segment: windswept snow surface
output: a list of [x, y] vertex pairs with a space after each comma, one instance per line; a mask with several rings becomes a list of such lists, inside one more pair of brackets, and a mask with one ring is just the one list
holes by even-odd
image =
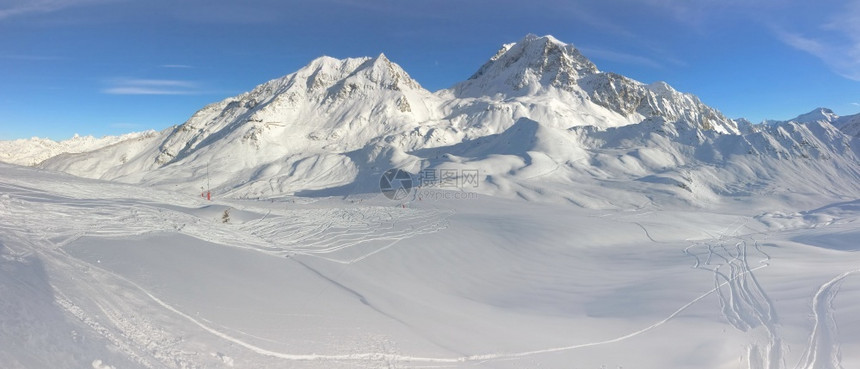
[[207, 201], [185, 193], [85, 179], [30, 168], [0, 165], [0, 362], [4, 368], [489, 368], [851, 368], [860, 366], [860, 259], [856, 242], [860, 207], [858, 200], [800, 196], [774, 201], [729, 201], [710, 210], [647, 206], [637, 210], [588, 210], [567, 205], [540, 204], [484, 196], [455, 200], [390, 201], [380, 195], [361, 199], [289, 197], [276, 200]]

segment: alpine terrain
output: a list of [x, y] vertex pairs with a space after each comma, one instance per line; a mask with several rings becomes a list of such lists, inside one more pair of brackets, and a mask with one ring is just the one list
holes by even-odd
[[842, 117], [823, 107], [789, 120], [756, 123], [727, 117], [692, 94], [680, 92], [663, 82], [644, 83], [600, 69], [573, 46], [549, 36], [531, 35], [501, 48], [467, 80], [432, 93], [386, 56], [340, 59], [321, 56], [295, 72], [199, 110], [184, 123], [164, 130], [101, 138], [79, 137], [59, 142], [39, 139], [0, 141], [0, 237], [0, 366], [7, 368], [616, 368], [789, 368], [820, 369], [860, 367], [860, 222], [860, 115]]

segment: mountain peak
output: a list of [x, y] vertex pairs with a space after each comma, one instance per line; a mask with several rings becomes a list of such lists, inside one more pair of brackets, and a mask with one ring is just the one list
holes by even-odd
[[646, 86], [651, 91], [660, 96], [669, 95], [679, 92], [672, 87], [665, 81], [656, 81]]
[[574, 47], [573, 46], [565, 43], [550, 35], [539, 36], [533, 33], [529, 33], [518, 42], [514, 43], [514, 45], [520, 44], [527, 45], [536, 45], [540, 47], [550, 47], [550, 45], [556, 45], [561, 47], [568, 46]]
[[806, 123], [824, 121], [829, 122], [833, 122], [840, 117], [832, 111], [832, 110], [828, 108], [818, 107], [810, 112], [799, 116], [790, 120], [800, 123]]
[[790, 122], [806, 124], [807, 123], [826, 122], [831, 124], [838, 125], [839, 116], [830, 109], [822, 107], [818, 107], [809, 112], [784, 121], [780, 120], [771, 120], [773, 119], [765, 120], [763, 123], [767, 125], [781, 125]]
[[419, 89], [422, 87], [415, 81], [409, 75], [402, 67], [388, 59], [383, 52], [377, 56], [368, 59], [360, 65], [348, 76], [343, 80], [346, 83], [362, 84], [360, 80], [384, 87], [393, 90], [400, 90], [404, 88], [411, 89]]
[[530, 33], [518, 42], [505, 45], [468, 80], [454, 87], [455, 92], [459, 95], [490, 95], [497, 93], [520, 95], [533, 93], [549, 87], [571, 90], [581, 76], [599, 72], [597, 67], [580, 53], [573, 45], [564, 43], [550, 35], [540, 36]]
[[329, 90], [333, 88], [339, 91], [328, 91], [327, 94], [342, 92], [344, 88], [353, 90], [363, 86], [372, 89], [376, 86], [388, 89], [399, 90], [404, 88], [413, 89], [421, 89], [420, 85], [409, 76], [400, 66], [388, 59], [384, 52], [374, 57], [349, 58], [341, 59], [324, 56], [315, 59], [295, 73], [291, 74], [269, 83], [289, 84], [292, 79], [297, 78], [305, 81], [307, 93]]
[[[353, 58], [339, 59], [328, 56], [322, 56], [313, 60], [304, 67], [295, 72], [280, 79], [284, 83], [290, 83], [289, 81], [296, 77], [306, 81], [306, 88], [308, 92], [325, 90], [352, 73], [370, 58]], [[268, 83], [279, 81], [276, 80]]]

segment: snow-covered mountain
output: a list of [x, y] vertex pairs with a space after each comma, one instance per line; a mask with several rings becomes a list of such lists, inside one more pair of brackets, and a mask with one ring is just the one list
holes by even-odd
[[[213, 368], [570, 368], [715, 368], [860, 368], [860, 252], [860, 199], [860, 139], [855, 135], [859, 116], [839, 117], [823, 108], [791, 120], [761, 124], [732, 119], [663, 83], [644, 84], [616, 74], [602, 72], [573, 47], [549, 37], [529, 36], [503, 48], [470, 79], [433, 94], [384, 56], [350, 59], [318, 58], [300, 70], [199, 110], [186, 123], [158, 132], [103, 139], [97, 144], [82, 138], [45, 151], [38, 140], [2, 143], [3, 154], [29, 165], [33, 154], [54, 155], [34, 168], [0, 163], [0, 368], [188, 369]], [[433, 181], [395, 203], [380, 194], [381, 174], [394, 166], [416, 174], [423, 183], [431, 175], [460, 184], [449, 188]], [[211, 180], [213, 202], [198, 196]]]
[[791, 120], [800, 123], [807, 123], [819, 121], [825, 121], [832, 122], [837, 120], [840, 117], [831, 110], [827, 108], [817, 108], [812, 111], [808, 113], [800, 115]]
[[[478, 131], [484, 134], [498, 133], [513, 123], [498, 116], [513, 115], [514, 121], [524, 117], [560, 128], [585, 125], [592, 125], [602, 128], [621, 126], [640, 122], [648, 117], [661, 116], [671, 120], [683, 118], [695, 122], [704, 129], [711, 129], [724, 133], [738, 133], [736, 125], [717, 111], [703, 104], [693, 95], [680, 93], [661, 81], [647, 85], [614, 73], [601, 72], [572, 45], [561, 42], [551, 36], [528, 35], [519, 42], [505, 45], [469, 79], [439, 93], [447, 102], [451, 110], [465, 117], [466, 126], [472, 128], [490, 128]], [[462, 114], [481, 110], [487, 111], [479, 114]]]
[[771, 125], [779, 125], [791, 122], [800, 123], [820, 123], [825, 122], [834, 125], [846, 134], [850, 136], [856, 136], [860, 135], [860, 114], [844, 116], [839, 116], [830, 109], [819, 107], [809, 112], [785, 121], [773, 120], [767, 120], [762, 124]]
[[846, 134], [852, 136], [856, 137], [860, 137], [860, 114], [854, 114], [856, 115], [845, 116], [840, 118], [836, 120], [835, 125]]
[[478, 170], [483, 184], [478, 191], [503, 196], [565, 200], [588, 207], [621, 206], [649, 201], [651, 191], [691, 202], [714, 201], [722, 194], [750, 191], [752, 187], [774, 191], [795, 178], [831, 179], [829, 184], [800, 180], [791, 188], [840, 192], [860, 190], [857, 141], [835, 128], [852, 126], [824, 109], [791, 121], [757, 125], [733, 121], [690, 94], [678, 92], [664, 82], [645, 84], [614, 73], [602, 72], [572, 45], [547, 36], [528, 35], [517, 43], [505, 45], [468, 80], [434, 93], [427, 91], [385, 55], [350, 59], [318, 58], [296, 72], [258, 86], [251, 91], [205, 107], [183, 124], [139, 140], [131, 140], [90, 152], [58, 155], [40, 166], [81, 176], [195, 191], [210, 185], [219, 196], [266, 197], [300, 193], [343, 195], [374, 191], [382, 171], [395, 166], [417, 173], [425, 169]]
[[[417, 137], [414, 133], [428, 133], [418, 127], [440, 117], [437, 99], [409, 77], [407, 73], [382, 55], [373, 58], [337, 59], [321, 57], [294, 73], [261, 85], [251, 91], [202, 108], [183, 124], [164, 131], [150, 144], [139, 146], [130, 145], [81, 155], [69, 155], [56, 158], [44, 166], [83, 176], [135, 182], [198, 184], [208, 171], [213, 183], [223, 187], [237, 187], [251, 180], [271, 179], [270, 192], [294, 191], [347, 182], [354, 178], [356, 170], [346, 153], [361, 149], [390, 135], [400, 134], [406, 137]], [[130, 158], [125, 162], [116, 161], [121, 157]], [[431, 138], [439, 135], [430, 131]]]
[[124, 134], [119, 136], [105, 136], [100, 138], [76, 135], [67, 140], [57, 141], [45, 138], [34, 137], [29, 139], [22, 139], [6, 141], [0, 141], [0, 162], [29, 166], [34, 166], [51, 157], [66, 153], [78, 153], [91, 151], [106, 147], [120, 142], [132, 140], [141, 140], [158, 134], [154, 131], [148, 131]]

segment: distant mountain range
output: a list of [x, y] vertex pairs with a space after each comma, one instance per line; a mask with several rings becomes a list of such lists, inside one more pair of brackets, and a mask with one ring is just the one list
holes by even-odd
[[156, 131], [147, 131], [124, 134], [119, 136], [106, 136], [99, 138], [91, 136], [82, 136], [76, 135], [70, 139], [59, 141], [43, 138], [34, 137], [29, 139], [22, 139], [6, 141], [0, 141], [0, 162], [28, 166], [35, 166], [49, 158], [62, 154], [88, 152], [121, 142], [133, 139], [156, 135]]
[[248, 92], [202, 108], [185, 123], [162, 131], [95, 140], [48, 142], [36, 139], [0, 142], [0, 160], [67, 172], [79, 176], [165, 187], [193, 193], [210, 184], [217, 196], [258, 198], [291, 195], [344, 196], [377, 193], [380, 173], [395, 167], [414, 173], [430, 170], [478, 171], [480, 185], [470, 191], [532, 200], [565, 201], [588, 207], [624, 207], [655, 200], [695, 204], [717, 202], [723, 197], [771, 194], [786, 190], [846, 195], [860, 192], [860, 115], [839, 117], [828, 109], [818, 109], [788, 121], [758, 124], [728, 118], [690, 94], [678, 92], [664, 82], [645, 84], [614, 73], [602, 72], [577, 49], [550, 36], [529, 35], [517, 42], [505, 45], [467, 80], [435, 93], [425, 89], [385, 55], [341, 60], [322, 56], [292, 74], [265, 83]]

